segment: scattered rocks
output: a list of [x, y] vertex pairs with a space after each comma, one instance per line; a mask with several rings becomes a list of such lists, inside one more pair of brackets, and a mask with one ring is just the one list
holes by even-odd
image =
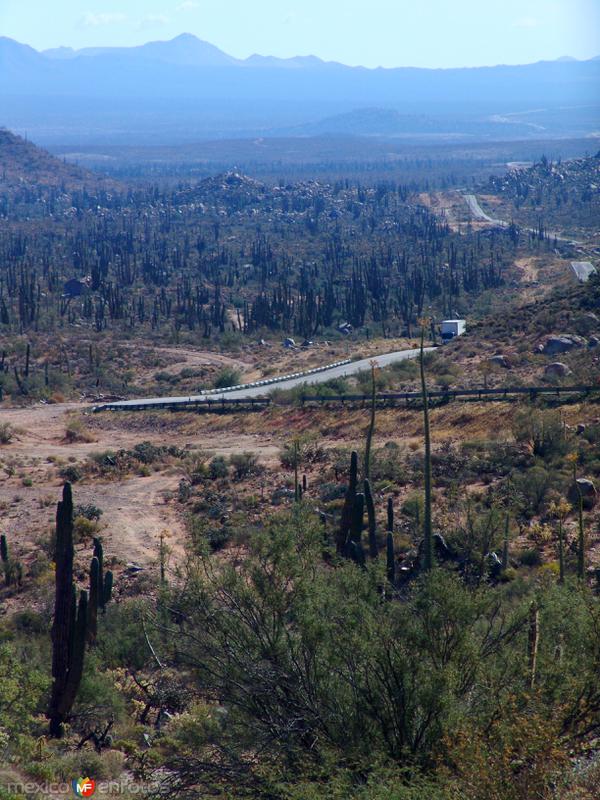
[[128, 563], [125, 569], [125, 573], [131, 575], [136, 574], [142, 571], [144, 571], [144, 567], [134, 563]]
[[584, 347], [586, 343], [582, 337], [577, 335], [563, 335], [559, 336], [553, 336], [549, 337], [541, 348], [541, 352], [546, 355], [552, 355], [560, 353], [568, 352], [574, 349]]
[[280, 504], [295, 498], [295, 492], [292, 490], [284, 487], [273, 490], [275, 491], [272, 494], [271, 501], [273, 505], [280, 505]]
[[545, 366], [544, 375], [547, 377], [564, 377], [573, 373], [569, 366], [561, 362], [554, 362]]
[[585, 510], [589, 510], [593, 509], [597, 501], [597, 490], [592, 480], [587, 478], [578, 478], [570, 487], [568, 495], [569, 502], [576, 508], [578, 507], [580, 495], [583, 501], [583, 506]]
[[498, 354], [500, 355], [495, 355], [489, 358], [489, 363], [500, 367], [506, 369], [512, 369], [512, 365], [506, 355]]

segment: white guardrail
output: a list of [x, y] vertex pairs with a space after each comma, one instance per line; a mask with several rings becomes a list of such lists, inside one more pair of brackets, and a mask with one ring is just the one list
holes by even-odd
[[353, 359], [347, 359], [301, 372], [289, 374], [255, 382], [216, 389], [201, 390], [198, 394], [203, 396], [220, 395], [230, 392], [276, 384], [292, 379], [297, 379], [305, 377], [351, 363]]

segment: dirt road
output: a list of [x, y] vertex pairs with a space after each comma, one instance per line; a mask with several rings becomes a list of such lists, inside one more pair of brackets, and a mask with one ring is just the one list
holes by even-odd
[[[263, 436], [221, 432], [203, 433], [200, 438], [184, 430], [144, 430], [119, 424], [90, 429], [94, 442], [68, 442], [64, 435], [69, 419], [90, 411], [90, 405], [81, 403], [39, 404], [24, 408], [5, 408], [0, 411], [0, 422], [8, 422], [14, 429], [13, 441], [0, 447], [0, 529], [18, 546], [20, 558], [34, 557], [40, 536], [53, 525], [56, 502], [60, 496], [62, 481], [58, 473], [59, 467], [84, 461], [90, 453], [130, 448], [145, 439], [157, 445], [169, 443], [184, 449], [201, 446], [204, 451], [227, 456], [237, 452], [250, 451], [256, 453], [264, 464], [272, 462], [278, 455], [278, 446]], [[75, 503], [93, 503], [103, 510], [101, 522], [107, 557], [114, 556], [126, 563], [135, 562], [147, 566], [157, 559], [158, 535], [164, 530], [175, 561], [180, 561], [184, 556], [185, 525], [174, 498], [184, 471], [174, 467], [147, 476], [132, 475], [118, 481], [84, 480], [74, 485]]]

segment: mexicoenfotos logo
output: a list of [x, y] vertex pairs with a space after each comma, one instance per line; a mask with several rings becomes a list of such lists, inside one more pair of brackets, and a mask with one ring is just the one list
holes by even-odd
[[73, 779], [71, 783], [74, 794], [78, 797], [90, 797], [94, 794], [96, 787], [95, 781], [88, 777], [84, 778], [80, 778], [78, 779]]

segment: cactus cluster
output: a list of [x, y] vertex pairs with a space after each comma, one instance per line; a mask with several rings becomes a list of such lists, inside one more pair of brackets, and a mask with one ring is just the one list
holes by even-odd
[[103, 547], [100, 539], [94, 538], [94, 549], [90, 567], [89, 602], [87, 640], [91, 647], [95, 644], [97, 636], [97, 629], [98, 609], [105, 613], [106, 605], [110, 600], [112, 595], [113, 575], [111, 571], [104, 573], [103, 562]]
[[[369, 479], [364, 479], [364, 492], [358, 492], [358, 454], [354, 450], [351, 455], [349, 481], [336, 539], [338, 553], [353, 560], [359, 565], [364, 567], [367, 562], [362, 540], [364, 525], [365, 508], [367, 513], [368, 551], [370, 559], [377, 559], [379, 555], [374, 499]], [[394, 519], [392, 498], [388, 499], [388, 527], [386, 545], [387, 574], [389, 582], [393, 584], [395, 579], [395, 557], [393, 535], [393, 529]]]
[[55, 558], [55, 603], [52, 630], [52, 674], [53, 680], [47, 716], [49, 720], [49, 732], [52, 737], [59, 738], [64, 734], [64, 726], [73, 707], [82, 678], [86, 644], [94, 644], [97, 632], [97, 616], [98, 606], [103, 609], [112, 592], [112, 573], [108, 572], [103, 578], [103, 560], [102, 545], [98, 539], [94, 540], [94, 552], [90, 572], [90, 591], [81, 590], [77, 601], [77, 592], [73, 579], [74, 546], [73, 541], [73, 505], [71, 484], [64, 483], [62, 500], [57, 503]]

